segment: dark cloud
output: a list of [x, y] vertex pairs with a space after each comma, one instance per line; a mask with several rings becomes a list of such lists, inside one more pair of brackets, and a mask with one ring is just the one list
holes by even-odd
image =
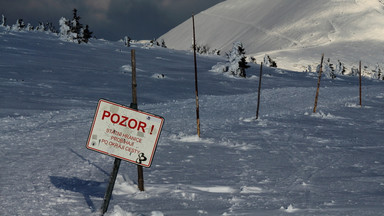
[[73, 8], [78, 9], [78, 13], [81, 17], [81, 22], [89, 25], [95, 36], [111, 40], [117, 40], [129, 35], [132, 39], [152, 39], [160, 36], [172, 28], [189, 18], [192, 13], [197, 13], [214, 5], [225, 0], [16, 0], [0, 0], [0, 14], [4, 14], [7, 17], [8, 25], [14, 24], [18, 18], [22, 18], [26, 22], [36, 26], [40, 22], [51, 22], [58, 27], [58, 22], [61, 17], [71, 18]]

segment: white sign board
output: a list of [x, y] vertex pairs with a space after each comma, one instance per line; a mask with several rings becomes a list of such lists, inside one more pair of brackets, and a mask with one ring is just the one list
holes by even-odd
[[162, 117], [126, 107], [106, 100], [100, 99], [95, 113], [93, 122], [87, 142], [87, 148], [105, 154], [118, 158], [146, 167], [150, 167], [156, 148], [164, 121]]

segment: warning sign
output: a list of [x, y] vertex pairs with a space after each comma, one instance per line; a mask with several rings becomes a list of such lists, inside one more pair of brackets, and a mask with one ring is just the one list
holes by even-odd
[[126, 107], [106, 100], [100, 99], [97, 107], [87, 143], [87, 148], [105, 154], [118, 158], [146, 167], [150, 167], [157, 145], [164, 121], [162, 117]]

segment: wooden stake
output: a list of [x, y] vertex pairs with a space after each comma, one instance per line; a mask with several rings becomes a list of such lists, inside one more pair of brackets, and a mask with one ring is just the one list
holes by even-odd
[[361, 64], [361, 60], [359, 63], [359, 103], [362, 108], [362, 75]]
[[197, 128], [197, 134], [199, 138], [200, 136], [200, 125], [199, 110], [199, 106], [198, 89], [198, 85], [197, 72], [197, 68], [196, 51], [196, 45], [195, 30], [195, 26], [194, 15], [192, 15], [193, 33], [193, 41], [194, 59], [195, 77], [195, 85], [196, 103], [196, 110]]
[[103, 205], [101, 209], [101, 216], [103, 216], [105, 212], [107, 212], [109, 204], [112, 194], [113, 189], [115, 184], [116, 179], [119, 168], [120, 167], [121, 159], [117, 158], [115, 158], [113, 170], [110, 176], [109, 184], [106, 192], [104, 196], [104, 200]]
[[258, 93], [258, 97], [257, 108], [256, 115], [256, 119], [258, 119], [259, 113], [260, 100], [261, 94], [261, 86], [262, 74], [262, 70], [263, 64], [261, 61], [260, 70], [259, 80]]
[[[132, 74], [132, 102], [130, 106], [130, 108], [138, 110], [137, 95], [137, 91], [136, 72], [136, 66], [135, 51], [133, 48], [131, 51], [131, 56]], [[139, 165], [137, 165], [138, 177], [138, 187], [140, 191], [144, 191], [144, 182], [143, 167]]]
[[320, 68], [318, 81], [316, 94], [315, 98], [315, 102], [313, 112], [314, 114], [316, 111], [317, 105], [319, 92], [320, 84], [321, 79], [322, 71], [323, 64], [324, 54], [322, 54]]

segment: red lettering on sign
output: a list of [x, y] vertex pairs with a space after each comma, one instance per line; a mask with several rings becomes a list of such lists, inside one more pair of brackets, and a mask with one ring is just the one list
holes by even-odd
[[145, 132], [145, 127], [148, 125], [144, 122], [141, 122], [140, 120], [137, 130], [143, 129], [142, 130], [142, 132], [146, 133]]
[[109, 118], [109, 119], [113, 124], [117, 124], [124, 127], [128, 127], [131, 129], [137, 129], [139, 132], [140, 130], [144, 133], [145, 133], [145, 129], [147, 126], [146, 122], [138, 121], [135, 119], [130, 119], [126, 116], [118, 115], [120, 114], [115, 113], [111, 115], [111, 112], [107, 111], [104, 111], [102, 116], [102, 120]]
[[[134, 119], [130, 119], [128, 122], [128, 127], [132, 129], [135, 129], [137, 125], [137, 121]], [[133, 121], [134, 125], [132, 126], [131, 122], [132, 123]]]
[[121, 116], [123, 120], [118, 124], [125, 127], [128, 126], [124, 123], [128, 120], [128, 117], [124, 116]]
[[[111, 122], [115, 124], [119, 122], [120, 120], [120, 116], [117, 114], [113, 114], [111, 117]], [[115, 119], [117, 120], [114, 120], [114, 118], [116, 116], [118, 117], [116, 118]]]
[[102, 119], [103, 121], [105, 117], [110, 117], [110, 115], [111, 113], [107, 111], [104, 111], [103, 114]]

